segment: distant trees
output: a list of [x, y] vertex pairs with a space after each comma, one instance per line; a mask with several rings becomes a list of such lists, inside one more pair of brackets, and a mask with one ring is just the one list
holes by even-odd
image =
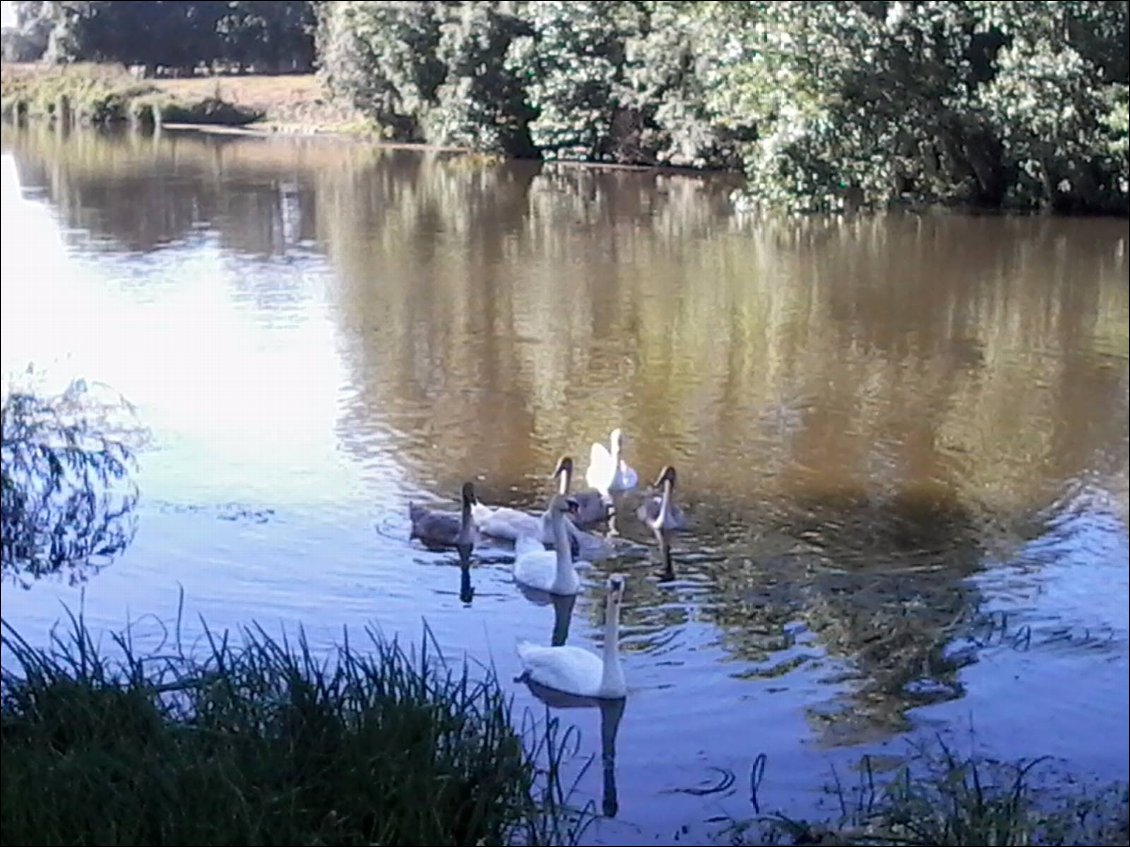
[[321, 64], [330, 86], [373, 117], [391, 139], [463, 144], [515, 154], [569, 157], [592, 161], [743, 169], [749, 178], [748, 203], [810, 212], [928, 202], [1127, 213], [1128, 3], [1123, 0], [1088, 2], [909, 1], [905, 2], [555, 2], [346, 2], [320, 4], [318, 42]]
[[144, 2], [114, 2], [110, 0], [65, 0], [53, 2], [18, 2], [14, 4], [20, 33], [39, 34], [45, 59], [52, 62], [103, 61], [145, 66], [149, 70], [161, 67], [187, 71], [202, 65], [263, 72], [310, 71], [314, 60], [314, 13], [312, 3], [302, 0], [206, 0], [202, 2], [179, 2], [175, 0], [148, 0]]
[[264, 71], [307, 70], [317, 61], [330, 88], [376, 121], [388, 139], [458, 145], [520, 156], [575, 158], [588, 161], [743, 170], [749, 179], [744, 203], [809, 212], [926, 203], [1128, 214], [1129, 0], [925, 0], [688, 2], [684, 0], [554, 0], [261, 2], [77, 2], [59, 2], [16, 2], [20, 33], [5, 42], [5, 55], [25, 55], [41, 43], [49, 61], [109, 61], [184, 69], [203, 66]]

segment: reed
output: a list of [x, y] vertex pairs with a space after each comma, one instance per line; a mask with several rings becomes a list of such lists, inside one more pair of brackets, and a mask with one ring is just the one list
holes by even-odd
[[492, 672], [476, 679], [465, 664], [458, 671], [444, 664], [426, 636], [417, 654], [369, 629], [362, 645], [345, 644], [317, 656], [301, 634], [294, 644], [249, 626], [233, 638], [208, 631], [200, 651], [138, 656], [127, 634], [114, 636], [112, 648], [100, 649], [81, 618], [71, 615], [69, 627], [53, 635], [47, 648], [33, 647], [5, 622], [0, 637], [5, 655], [0, 706], [0, 815], [4, 843], [141, 845], [180, 844], [366, 844], [441, 845], [576, 844], [592, 814], [570, 807], [559, 778], [569, 739], [553, 721], [538, 726], [536, 738], [522, 737], [511, 720], [511, 704]]
[[[975, 754], [960, 755], [939, 738], [934, 743], [914, 745], [906, 761], [895, 769], [881, 774], [869, 756], [862, 757], [854, 784], [842, 780], [837, 772], [828, 792], [839, 814], [822, 822], [791, 817], [778, 811], [742, 821], [731, 820], [727, 829], [731, 844], [905, 845], [909, 847], [983, 845], [1126, 845], [1128, 833], [1128, 787], [1123, 784], [1084, 786], [1059, 774], [1048, 757], [1006, 763]], [[752, 801], [757, 809], [757, 789], [764, 775], [765, 759], [759, 756], [751, 778]]]

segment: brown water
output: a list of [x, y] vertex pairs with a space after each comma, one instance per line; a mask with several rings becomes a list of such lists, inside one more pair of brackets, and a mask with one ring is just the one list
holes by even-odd
[[[139, 640], [158, 641], [184, 590], [185, 622], [303, 627], [317, 645], [367, 623], [418, 640], [425, 618], [448, 657], [493, 662], [521, 708], [544, 708], [515, 677], [517, 638], [549, 642], [558, 612], [515, 589], [505, 545], [480, 551], [467, 605], [453, 554], [428, 552], [408, 539], [408, 499], [454, 505], [460, 483], [474, 478], [482, 501], [540, 510], [556, 456], [570, 451], [584, 467], [590, 445], [618, 425], [629, 435], [628, 459], [645, 479], [674, 462], [692, 531], [674, 537], [669, 578], [649, 532], [625, 519], [620, 532], [640, 545], [633, 555], [598, 563], [574, 609], [568, 643], [597, 647], [603, 574], [626, 572], [625, 666], [631, 691], [615, 732], [617, 815], [595, 832], [606, 843], [700, 838], [720, 815], [749, 816], [748, 772], [757, 754], [767, 754], [762, 810], [809, 811], [831, 771], [867, 752], [906, 753], [907, 741], [947, 733], [958, 745], [1008, 757], [1054, 755], [1076, 774], [1128, 778], [1128, 230], [1126, 221], [939, 216], [765, 224], [728, 214], [728, 180], [479, 162], [337, 141], [255, 140], [168, 134], [156, 140], [4, 130], [2, 345], [5, 374], [32, 363], [59, 385], [75, 375], [109, 384], [134, 403], [153, 438], [141, 456], [139, 532], [129, 549], [80, 588], [49, 581], [3, 595], [3, 616], [34, 641], [81, 600], [89, 623], [116, 630], [132, 620]], [[581, 754], [598, 756], [578, 791], [612, 812], [611, 787], [600, 771], [601, 712], [575, 708], [564, 715], [581, 729]], [[738, 774], [734, 786], [706, 797], [687, 792], [718, 781], [717, 767]]]

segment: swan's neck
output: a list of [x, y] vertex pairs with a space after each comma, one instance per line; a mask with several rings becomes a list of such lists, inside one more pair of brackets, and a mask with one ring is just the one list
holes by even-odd
[[663, 487], [663, 491], [657, 518], [657, 525], [664, 528], [670, 521], [670, 504], [672, 492], [672, 485], [670, 480], [664, 480]]
[[610, 453], [613, 472], [614, 476], [618, 472], [620, 467], [621, 453], [620, 444], [618, 440], [613, 440], [611, 443], [611, 448]]
[[459, 539], [461, 543], [467, 543], [470, 539], [473, 531], [472, 510], [471, 500], [467, 499], [463, 500], [461, 514], [461, 524], [459, 534]]
[[556, 556], [556, 577], [555, 582], [560, 586], [564, 586], [570, 583], [575, 576], [572, 559], [570, 540], [566, 526], [566, 520], [562, 512], [555, 512], [553, 516], [553, 525]]
[[559, 493], [563, 495], [568, 495], [571, 485], [571, 470], [564, 467], [559, 475]]
[[619, 657], [619, 603], [610, 603], [607, 609], [604, 630], [603, 659], [603, 671], [601, 683], [601, 689], [605, 692], [615, 691], [622, 692], [624, 688], [624, 680]]

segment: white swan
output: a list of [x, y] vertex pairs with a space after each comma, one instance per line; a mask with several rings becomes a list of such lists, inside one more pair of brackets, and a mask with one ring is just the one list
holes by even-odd
[[436, 547], [455, 547], [464, 559], [468, 559], [474, 547], [479, 541], [479, 532], [471, 513], [476, 500], [473, 483], [467, 481], [462, 488], [462, 507], [459, 515], [445, 512], [432, 511], [421, 505], [409, 502], [409, 513], [412, 526], [409, 538], [418, 538], [426, 545]]
[[637, 510], [637, 514], [641, 521], [657, 532], [686, 529], [686, 518], [684, 512], [674, 501], [673, 496], [677, 478], [675, 467], [668, 465], [663, 468], [653, 487], [662, 490], [660, 495], [651, 495]]
[[550, 552], [541, 547], [539, 539], [524, 537], [516, 542], [516, 557], [513, 569], [515, 580], [526, 586], [559, 595], [576, 594], [580, 589], [580, 582], [572, 557], [568, 532], [566, 514], [576, 509], [576, 503], [563, 495], [556, 493], [549, 504], [556, 548]]
[[586, 479], [588, 484], [607, 497], [612, 493], [634, 489], [638, 484], [638, 474], [623, 459], [624, 437], [620, 427], [611, 431], [611, 451], [599, 442], [594, 442], [591, 447], [590, 464], [586, 472]]
[[619, 655], [619, 616], [624, 586], [624, 576], [614, 575], [608, 579], [606, 596], [603, 653], [602, 658], [583, 648], [568, 646], [545, 647], [521, 641], [516, 648], [524, 669], [524, 674], [529, 680], [551, 689], [578, 696], [605, 699], [620, 699], [626, 696], [627, 690]]

